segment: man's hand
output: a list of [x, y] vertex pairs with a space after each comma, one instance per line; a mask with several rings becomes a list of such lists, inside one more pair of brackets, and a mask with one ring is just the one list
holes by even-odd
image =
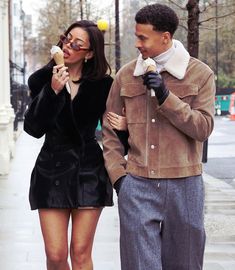
[[160, 105], [163, 103], [168, 96], [169, 94], [169, 90], [165, 87], [164, 82], [160, 74], [157, 72], [149, 71], [151, 72], [147, 72], [143, 77], [144, 82], [143, 83], [149, 90], [152, 89], [153, 89]]
[[126, 176], [125, 174], [124, 176], [123, 176], [119, 178], [118, 179], [114, 184], [114, 186], [113, 186], [116, 192], [117, 196], [118, 196], [121, 186], [123, 181]]

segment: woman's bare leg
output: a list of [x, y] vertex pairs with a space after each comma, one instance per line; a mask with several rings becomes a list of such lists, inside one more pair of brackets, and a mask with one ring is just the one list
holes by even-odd
[[39, 212], [40, 223], [45, 245], [45, 250], [47, 258], [47, 270], [68, 270], [70, 269], [67, 258], [68, 258], [68, 226], [71, 210], [63, 209], [40, 209]]
[[102, 209], [103, 208], [97, 209], [88, 209], [72, 210], [72, 231], [71, 250], [71, 254], [72, 270], [93, 270], [93, 265], [91, 256], [94, 237], [97, 225]]

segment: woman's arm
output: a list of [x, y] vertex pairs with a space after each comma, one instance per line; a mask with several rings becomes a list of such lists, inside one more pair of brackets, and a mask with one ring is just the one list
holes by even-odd
[[24, 130], [30, 135], [37, 138], [41, 137], [52, 127], [55, 122], [56, 118], [61, 110], [65, 102], [65, 97], [63, 92], [56, 94], [51, 87], [51, 77], [52, 75], [49, 70], [44, 68], [36, 72], [30, 76], [28, 83], [31, 93], [32, 101], [29, 106], [29, 107], [25, 113]]

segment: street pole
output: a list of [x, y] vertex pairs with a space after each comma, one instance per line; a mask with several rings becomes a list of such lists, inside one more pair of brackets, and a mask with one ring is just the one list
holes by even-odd
[[83, 20], [83, 2], [84, 1], [80, 0], [80, 12], [81, 20]]
[[215, 55], [216, 57], [215, 62], [216, 60], [215, 66], [216, 82], [216, 94], [218, 90], [218, 81], [219, 77], [218, 70], [218, 2], [219, 1], [215, 0]]
[[120, 53], [121, 55], [120, 46], [120, 38], [119, 21], [119, 0], [115, 0], [115, 68], [116, 74], [119, 69], [120, 69], [121, 64]]

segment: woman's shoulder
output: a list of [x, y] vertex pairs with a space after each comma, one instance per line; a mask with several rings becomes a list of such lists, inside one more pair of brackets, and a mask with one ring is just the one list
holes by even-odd
[[95, 80], [87, 80], [85, 84], [86, 86], [87, 87], [91, 89], [93, 92], [94, 90], [95, 88], [96, 90], [99, 91], [102, 89], [105, 91], [109, 91], [110, 88], [113, 81], [113, 78], [109, 75], [105, 75], [103, 78]]
[[113, 81], [113, 79], [111, 75], [106, 74], [105, 76], [97, 80], [92, 81], [95, 83], [93, 84], [99, 84], [103, 85], [101, 84], [105, 85], [103, 84], [110, 85], [111, 85]]
[[113, 81], [113, 77], [111, 75], [107, 74], [106, 74], [103, 79], [107, 81], [111, 81], [112, 82]]
[[102, 82], [108, 89], [108, 91], [111, 87], [113, 80], [113, 79], [110, 75], [106, 75], [102, 80]]

